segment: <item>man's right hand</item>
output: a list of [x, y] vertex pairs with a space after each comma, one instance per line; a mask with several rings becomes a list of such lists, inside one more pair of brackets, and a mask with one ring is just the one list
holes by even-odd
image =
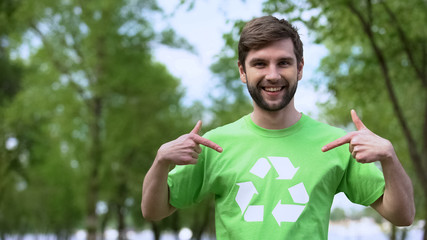
[[157, 160], [170, 165], [181, 165], [196, 164], [198, 157], [202, 150], [200, 144], [210, 148], [216, 151], [221, 153], [223, 150], [219, 145], [209, 140], [198, 135], [200, 128], [201, 130], [202, 122], [199, 120], [193, 130], [188, 134], [183, 135], [176, 139], [170, 142], [163, 144], [159, 149], [157, 155]]

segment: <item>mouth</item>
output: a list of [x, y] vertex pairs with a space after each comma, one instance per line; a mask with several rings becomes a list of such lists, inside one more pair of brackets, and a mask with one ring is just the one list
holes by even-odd
[[285, 88], [283, 87], [262, 87], [263, 90], [267, 92], [273, 92], [271, 93], [278, 92], [279, 92]]

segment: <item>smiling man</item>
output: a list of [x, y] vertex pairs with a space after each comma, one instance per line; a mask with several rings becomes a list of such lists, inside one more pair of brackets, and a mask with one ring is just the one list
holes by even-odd
[[[352, 202], [372, 207], [393, 224], [403, 226], [412, 224], [415, 213], [412, 184], [400, 163], [391, 143], [370, 131], [352, 110], [351, 115], [357, 131], [346, 134], [343, 130], [315, 121], [295, 108], [294, 97], [298, 83], [302, 78], [304, 64], [302, 43], [295, 28], [286, 21], [267, 15], [248, 22], [241, 33], [238, 65], [241, 81], [246, 84], [253, 101], [253, 112], [232, 123], [210, 131], [202, 137], [198, 135], [201, 125], [200, 120], [191, 132], [161, 146], [151, 168], [144, 179], [141, 207], [143, 215], [147, 220], [159, 220], [172, 214], [176, 208], [183, 208], [200, 201], [208, 194], [215, 194], [215, 215], [217, 239], [327, 239], [330, 210], [335, 193], [344, 192]], [[382, 172], [374, 164], [377, 160], [381, 164]], [[169, 167], [179, 165], [170, 172]]]

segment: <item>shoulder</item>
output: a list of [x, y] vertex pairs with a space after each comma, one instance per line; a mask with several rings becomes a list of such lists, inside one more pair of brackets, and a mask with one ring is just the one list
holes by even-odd
[[239, 119], [233, 122], [213, 129], [204, 134], [203, 137], [204, 137], [211, 140], [221, 138], [225, 138], [231, 136], [238, 136], [244, 134], [247, 128], [246, 123], [246, 119], [245, 121], [246, 116], [244, 116]]
[[333, 139], [338, 138], [343, 136], [347, 133], [344, 129], [340, 128], [315, 120], [310, 117], [306, 115], [304, 115], [305, 119], [304, 125], [304, 129], [307, 133], [320, 138], [325, 139]]

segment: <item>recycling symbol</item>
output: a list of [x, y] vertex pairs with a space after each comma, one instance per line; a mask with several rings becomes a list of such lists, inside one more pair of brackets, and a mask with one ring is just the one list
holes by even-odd
[[[274, 217], [279, 225], [280, 226], [282, 222], [296, 222], [303, 211], [307, 202], [309, 201], [309, 197], [303, 183], [301, 182], [289, 188], [288, 189], [294, 204], [283, 204], [280, 199], [272, 211], [273, 218]], [[285, 157], [268, 157], [258, 159], [254, 166], [253, 166], [249, 172], [262, 179], [265, 177], [270, 170], [272, 165], [279, 175], [275, 180], [291, 180], [299, 169], [293, 166], [289, 158]], [[237, 183], [239, 189], [235, 199], [241, 210], [243, 217], [246, 222], [262, 222], [264, 217], [264, 205], [250, 205], [253, 194], [259, 194], [253, 183], [250, 181], [248, 182]]]

